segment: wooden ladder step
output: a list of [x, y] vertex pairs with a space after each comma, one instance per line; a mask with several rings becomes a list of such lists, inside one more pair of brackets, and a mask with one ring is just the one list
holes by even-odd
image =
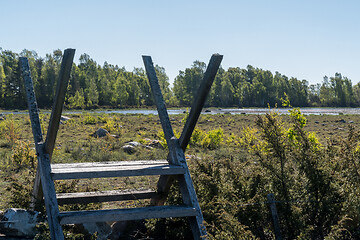
[[59, 216], [60, 224], [73, 224], [89, 222], [122, 221], [139, 220], [143, 219], [158, 218], [181, 217], [185, 217], [196, 216], [197, 212], [194, 207], [184, 206], [152, 206], [150, 207], [120, 209], [102, 210], [80, 211], [61, 212]]
[[96, 162], [82, 163], [60, 164], [51, 164], [51, 173], [53, 180], [77, 179], [88, 178], [95, 178], [118, 177], [138, 176], [153, 175], [178, 175], [186, 173], [182, 166], [173, 165], [169, 164], [166, 160], [161, 160], [157, 161], [153, 160], [150, 161], [129, 161], [107, 162]]
[[130, 200], [150, 199], [156, 195], [156, 192], [152, 190], [114, 190], [112, 191], [108, 191], [88, 192], [66, 193], [59, 193], [56, 195], [57, 199], [59, 205], [72, 204], [83, 204], [101, 202], [121, 201]]

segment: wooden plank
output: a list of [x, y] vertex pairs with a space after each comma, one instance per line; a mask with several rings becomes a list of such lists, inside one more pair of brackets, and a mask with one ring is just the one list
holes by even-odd
[[25, 89], [28, 103], [29, 112], [34, 140], [35, 144], [43, 141], [43, 137], [39, 118], [38, 108], [34, 91], [32, 77], [31, 79], [31, 74], [29, 65], [28, 60], [26, 57], [20, 57], [19, 59], [22, 77], [24, 80]]
[[[51, 169], [50, 168], [50, 159], [48, 154], [45, 154], [44, 150], [39, 151], [38, 163], [40, 166], [40, 171], [41, 183], [44, 196], [47, 218], [51, 235], [51, 239], [64, 239], [62, 229], [58, 219], [59, 213], [58, 205], [56, 197], [55, 186], [50, 174]], [[43, 144], [39, 145], [39, 149], [44, 149]]]
[[[170, 140], [174, 137], [173, 129], [172, 128], [163, 97], [161, 91], [161, 90], [158, 79], [156, 75], [155, 69], [153, 65], [152, 58], [149, 56], [142, 56], [146, 71], [147, 75], [155, 102], [160, 120], [165, 137], [166, 141], [168, 145], [172, 144]], [[179, 164], [176, 160], [177, 158], [173, 156], [167, 159], [173, 164], [179, 165]], [[169, 153], [172, 154], [172, 152]]]
[[54, 169], [79, 168], [86, 168], [103, 167], [124, 166], [134, 166], [139, 165], [137, 166], [154, 165], [168, 165], [168, 161], [166, 160], [144, 160], [140, 161], [117, 161], [97, 162], [90, 162], [70, 163], [63, 163], [51, 164], [51, 168]]
[[194, 98], [189, 115], [186, 122], [181, 135], [180, 140], [180, 145], [184, 152], [190, 140], [193, 131], [200, 115], [203, 107], [206, 101], [207, 97], [220, 65], [224, 55], [213, 54], [210, 60], [200, 86], [195, 97]]
[[277, 240], [281, 240], [283, 239], [281, 234], [281, 230], [280, 223], [278, 215], [276, 206], [276, 202], [274, 194], [271, 193], [267, 195], [267, 197], [273, 221], [274, 228], [275, 232], [275, 239]]
[[83, 204], [99, 202], [123, 201], [130, 200], [150, 199], [157, 193], [152, 190], [116, 190], [112, 191], [90, 192], [66, 193], [58, 193], [57, 195], [58, 205], [71, 204]]
[[100, 210], [87, 211], [65, 212], [60, 212], [60, 224], [74, 224], [88, 222], [95, 222], [118, 221], [125, 221], [146, 219], [155, 218], [183, 217], [195, 216], [196, 212], [193, 207], [183, 206], [155, 206], [151, 207], [136, 208], [122, 209]]
[[179, 161], [185, 170], [184, 175], [179, 175], [178, 178], [181, 194], [182, 192], [182, 197], [184, 204], [190, 206], [194, 207], [197, 213], [195, 217], [189, 218], [190, 222], [190, 226], [192, 230], [195, 239], [203, 239], [207, 235], [203, 217], [196, 193], [186, 161], [183, 149], [180, 147], [179, 140], [175, 139], [174, 142], [175, 149], [174, 150], [179, 158]]
[[[19, 59], [21, 72], [24, 82], [27, 99], [29, 111], [29, 115], [31, 122], [33, 136], [35, 144], [43, 141], [43, 137], [41, 129], [40, 124], [38, 109], [37, 103], [32, 80], [31, 75], [28, 59], [25, 57], [20, 57]], [[40, 202], [43, 196], [41, 189], [40, 180], [39, 167], [38, 165], [35, 178], [34, 185], [31, 197], [30, 209], [35, 210], [37, 202]]]
[[140, 166], [142, 165], [128, 166], [115, 166], [105, 167], [83, 168], [68, 168], [52, 169], [52, 176], [54, 180], [69, 179], [95, 178], [123, 177], [134, 176], [157, 175], [173, 175], [184, 174], [184, 170], [183, 167], [174, 165], [163, 164], [161, 165], [148, 165]]
[[153, 206], [159, 206], [164, 205], [167, 197], [170, 191], [170, 189], [175, 180], [175, 176], [169, 175], [161, 175], [157, 183], [157, 193], [151, 200], [150, 204]]
[[70, 76], [71, 68], [72, 68], [73, 60], [75, 53], [75, 49], [65, 49], [63, 56], [57, 84], [56, 95], [53, 107], [52, 106], [52, 111], [48, 128], [47, 135], [45, 143], [45, 152], [49, 154], [51, 160], [51, 158], [54, 147], [59, 126], [61, 115], [65, 99], [66, 92]]
[[30, 210], [34, 211], [36, 210], [40, 210], [39, 204], [40, 205], [43, 198], [43, 194], [41, 186], [40, 168], [38, 163], [37, 167], [33, 188], [31, 196], [30, 207], [29, 205]]

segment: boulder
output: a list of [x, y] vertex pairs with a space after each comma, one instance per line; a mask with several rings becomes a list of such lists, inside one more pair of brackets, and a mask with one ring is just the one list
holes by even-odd
[[129, 153], [127, 154], [132, 154], [136, 152], [136, 148], [134, 146], [130, 145], [124, 145], [122, 148], [124, 152]]
[[340, 120], [335, 121], [335, 122], [346, 123], [346, 120], [342, 119]]
[[159, 140], [152, 140], [147, 146], [154, 148], [163, 149], [163, 147], [160, 142]]
[[132, 141], [128, 142], [125, 144], [133, 146], [134, 147], [138, 147], [142, 145], [141, 143], [135, 141]]
[[85, 232], [91, 235], [92, 235], [95, 233], [97, 233], [97, 240], [104, 240], [109, 239], [109, 237], [112, 232], [111, 226], [104, 222], [97, 222], [93, 223], [89, 222], [90, 223], [83, 223], [82, 225], [84, 229], [84, 233]]
[[3, 235], [14, 237], [33, 238], [36, 234], [36, 226], [40, 221], [41, 219], [38, 212], [34, 211], [30, 211], [23, 209], [12, 208], [5, 211], [1, 219], [0, 224], [0, 233], [5, 234]]
[[98, 130], [97, 129], [93, 135], [94, 137], [98, 137], [99, 138], [107, 136], [109, 133], [106, 129], [100, 128]]
[[69, 120], [72, 118], [65, 116], [61, 116], [60, 121], [64, 122]]

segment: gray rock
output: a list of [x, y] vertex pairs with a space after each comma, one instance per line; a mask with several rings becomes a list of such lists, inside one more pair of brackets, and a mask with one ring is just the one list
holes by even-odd
[[147, 146], [154, 148], [163, 149], [163, 147], [160, 142], [159, 140], [152, 140]]
[[122, 148], [124, 152], [129, 153], [127, 154], [132, 154], [136, 152], [136, 148], [134, 146], [130, 145], [124, 145]]
[[349, 123], [354, 123], [354, 121], [350, 120]]
[[141, 143], [135, 141], [132, 141], [128, 142], [125, 144], [133, 146], [134, 147], [138, 147], [142, 145]]
[[61, 116], [60, 121], [64, 121], [63, 122], [70, 120], [72, 118], [65, 116]]
[[109, 133], [106, 129], [100, 128], [92, 135], [95, 137], [99, 137], [99, 138], [107, 136]]
[[1, 233], [7, 236], [17, 237], [32, 238], [37, 234], [35, 227], [40, 221], [39, 213], [35, 211], [30, 211], [22, 209], [12, 208], [5, 211], [1, 219], [0, 224], [0, 233]]
[[97, 233], [97, 240], [107, 240], [112, 232], [111, 226], [104, 222], [97, 222], [95, 223], [83, 223], [84, 230], [90, 234], [90, 235], [94, 235], [92, 234]]

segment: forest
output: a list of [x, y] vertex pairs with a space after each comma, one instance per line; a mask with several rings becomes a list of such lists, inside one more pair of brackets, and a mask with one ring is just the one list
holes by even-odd
[[[322, 82], [310, 85], [308, 81], [286, 76], [278, 72], [273, 72], [249, 65], [245, 68], [233, 67], [226, 69], [220, 68], [217, 75], [207, 101], [207, 107], [263, 107], [281, 105], [281, 98], [286, 94], [294, 107], [360, 107], [360, 84], [353, 85], [352, 81], [340, 73], [335, 73], [333, 77], [324, 76]], [[120, 108], [133, 107], [143, 107], [152, 106], [153, 102], [149, 84], [144, 68], [134, 68], [131, 72], [117, 65], [112, 65], [105, 61], [102, 66], [92, 59], [88, 54], [84, 53], [78, 58], [78, 63], [73, 65], [65, 106], [69, 109]], [[19, 57], [28, 57], [34, 85], [38, 98], [38, 104], [40, 108], [50, 108], [53, 102], [55, 89], [54, 82], [59, 70], [62, 57], [62, 50], [55, 50], [44, 57], [39, 56], [35, 51], [24, 50], [20, 53], [16, 53], [10, 50], [3, 50], [0, 46], [0, 109], [27, 109], [23, 85], [18, 64]], [[189, 106], [196, 92], [206, 68], [206, 63], [199, 61], [194, 61], [191, 67], [179, 71], [171, 89], [169, 79], [164, 68], [157, 65], [155, 67], [166, 103], [171, 107]]]

